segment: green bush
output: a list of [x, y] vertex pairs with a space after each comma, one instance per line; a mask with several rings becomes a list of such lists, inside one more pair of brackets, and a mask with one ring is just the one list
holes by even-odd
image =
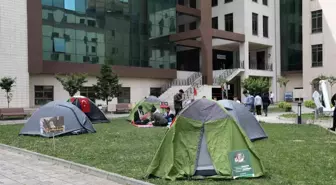
[[287, 112], [291, 112], [292, 110], [292, 105], [290, 103], [286, 103], [283, 105], [283, 109]]
[[305, 101], [304, 102], [304, 106], [308, 108], [315, 108], [316, 106], [313, 100], [307, 100]]
[[281, 102], [279, 102], [278, 105], [279, 108], [283, 109], [285, 104], [287, 103], [283, 101]]

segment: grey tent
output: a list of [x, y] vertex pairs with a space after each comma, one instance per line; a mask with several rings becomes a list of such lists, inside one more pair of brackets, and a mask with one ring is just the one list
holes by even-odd
[[33, 114], [25, 124], [23, 129], [21, 130], [20, 135], [39, 135], [45, 137], [50, 137], [71, 134], [92, 133], [96, 132], [92, 125], [90, 120], [81, 110], [71, 103], [59, 101], [55, 101], [47, 104], [42, 107], [33, 113]]
[[268, 137], [264, 130], [261, 126], [260, 124], [255, 117], [244, 105], [231, 100], [221, 100], [217, 102], [224, 107], [237, 121], [237, 122], [245, 132], [252, 142], [253, 141], [263, 139]]

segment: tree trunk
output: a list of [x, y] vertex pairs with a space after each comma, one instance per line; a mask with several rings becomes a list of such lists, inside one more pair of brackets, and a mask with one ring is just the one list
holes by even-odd
[[9, 102], [10, 104], [9, 98], [9, 94], [10, 93], [6, 92], [6, 95], [8, 107], [9, 109]]

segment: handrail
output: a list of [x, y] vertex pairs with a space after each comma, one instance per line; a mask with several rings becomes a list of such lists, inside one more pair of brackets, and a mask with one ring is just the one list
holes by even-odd
[[174, 79], [173, 81], [162, 86], [161, 87], [161, 93], [163, 93], [169, 89], [170, 87], [175, 86], [188, 86], [192, 84], [195, 80], [201, 76], [201, 73], [199, 72], [194, 72], [193, 74], [186, 79]]

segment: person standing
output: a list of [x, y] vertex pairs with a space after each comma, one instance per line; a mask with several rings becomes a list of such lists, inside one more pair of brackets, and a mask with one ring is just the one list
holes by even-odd
[[[335, 109], [334, 107], [333, 116], [333, 126], [330, 128], [328, 129], [334, 131], [336, 130], [336, 107]], [[336, 93], [332, 96], [331, 101], [332, 105], [335, 107], [335, 106], [336, 102], [335, 104], [336, 98]]]
[[254, 101], [256, 109], [257, 115], [261, 115], [262, 100], [261, 96], [260, 96], [258, 93], [255, 97]]
[[246, 91], [243, 92], [246, 98], [245, 102], [245, 106], [249, 109], [249, 111], [253, 113], [253, 115], [255, 115], [254, 106], [254, 97], [251, 95]]
[[270, 95], [269, 99], [270, 97], [270, 104], [274, 104], [274, 94], [271, 90]]
[[266, 117], [267, 117], [268, 112], [268, 108], [271, 103], [271, 99], [269, 97], [268, 93], [264, 93], [262, 97], [263, 109], [264, 112]]
[[175, 116], [179, 115], [178, 114], [182, 109], [183, 96], [184, 92], [181, 88], [178, 93], [174, 95], [174, 104], [175, 112]]

